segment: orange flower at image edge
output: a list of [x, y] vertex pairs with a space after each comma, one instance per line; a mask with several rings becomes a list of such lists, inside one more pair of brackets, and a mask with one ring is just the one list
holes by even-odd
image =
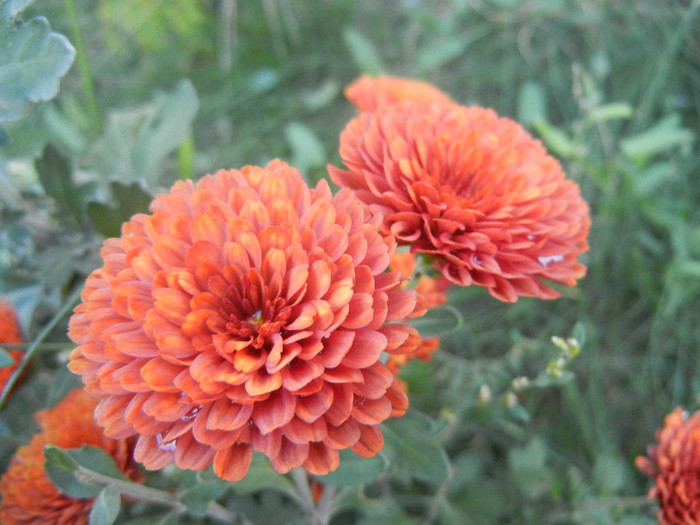
[[411, 251], [429, 254], [444, 277], [454, 283], [464, 286], [475, 284], [485, 287], [497, 299], [512, 302], [522, 295], [550, 299], [561, 296], [544, 282], [552, 281], [571, 287], [585, 274], [585, 268], [576, 258], [588, 249], [587, 236], [590, 226], [588, 207], [575, 183], [567, 179], [559, 163], [517, 123], [498, 116], [493, 110], [476, 107], [464, 107], [438, 98], [431, 103], [410, 99], [379, 107], [373, 112], [366, 112], [351, 120], [341, 135], [340, 154], [346, 169], [329, 166], [330, 177], [337, 185], [353, 190], [358, 197], [384, 216], [384, 230], [396, 237], [398, 244], [410, 246]]
[[[15, 310], [10, 303], [0, 300], [0, 345], [5, 344], [22, 344], [24, 341], [20, 333], [20, 329]], [[23, 357], [23, 351], [16, 349], [8, 349], [7, 351], [14, 360], [14, 364], [0, 369], [0, 390], [1, 392], [10, 377]]]
[[635, 463], [642, 472], [656, 481], [649, 493], [649, 497], [658, 500], [660, 507], [658, 514], [659, 522], [663, 525], [692, 525], [700, 523], [700, 410], [690, 415], [678, 407], [666, 417], [664, 427], [657, 432], [657, 445], [648, 446], [648, 457], [637, 457]]
[[203, 177], [196, 185], [190, 181], [177, 182], [170, 193], [157, 197], [151, 206], [152, 215], [138, 214], [123, 226], [121, 238], [107, 239], [102, 250], [104, 265], [90, 276], [70, 324], [70, 337], [79, 345], [70, 356], [69, 369], [81, 375], [87, 389], [101, 398], [95, 417], [111, 437], [139, 436], [134, 457], [149, 469], [160, 469], [174, 462], [179, 468], [199, 470], [211, 465], [223, 479], [238, 480], [247, 474], [253, 451], [263, 452], [280, 473], [302, 465], [312, 474], [325, 474], [339, 466], [339, 450], [349, 448], [361, 456], [371, 457], [384, 446], [378, 423], [406, 412], [408, 401], [402, 387], [380, 359], [380, 354], [412, 352], [420, 340], [417, 332], [402, 321], [420, 313], [415, 290], [403, 290], [400, 272], [385, 272], [396, 243], [378, 232], [379, 220], [346, 189], [333, 196], [325, 180], [309, 190], [298, 171], [278, 160], [263, 168], [250, 166]]
[[94, 423], [93, 414], [97, 401], [80, 388], [72, 392], [53, 408], [35, 414], [43, 431], [33, 437], [29, 444], [19, 448], [7, 471], [0, 480], [0, 522], [4, 525], [26, 524], [49, 525], [86, 525], [93, 499], [74, 499], [60, 493], [45, 474], [43, 446], [51, 444], [64, 448], [75, 448], [85, 445], [95, 446], [103, 449], [113, 456], [118, 467], [135, 482], [143, 479], [132, 458], [134, 441], [113, 440], [104, 436], [101, 428]]

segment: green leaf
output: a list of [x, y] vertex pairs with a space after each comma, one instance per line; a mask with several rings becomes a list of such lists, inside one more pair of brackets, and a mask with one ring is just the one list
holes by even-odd
[[575, 142], [561, 129], [542, 121], [537, 122], [533, 122], [533, 126], [548, 148], [555, 154], [565, 158], [574, 158], [580, 155], [579, 148]]
[[67, 209], [76, 220], [80, 221], [82, 215], [83, 203], [91, 189], [86, 186], [77, 186], [73, 180], [71, 164], [68, 159], [62, 156], [54, 146], [50, 144], [45, 147], [41, 158], [36, 160], [35, 165], [41, 183], [47, 195], [53, 198], [61, 208]]
[[352, 28], [346, 28], [342, 34], [345, 45], [350, 52], [353, 60], [355, 64], [361, 72], [371, 75], [380, 75], [385, 69], [377, 49], [371, 41], [361, 33]]
[[274, 470], [265, 456], [261, 454], [255, 453], [253, 457], [249, 471], [244, 479], [233, 484], [235, 491], [240, 494], [247, 494], [260, 491], [275, 490], [286, 493], [293, 497], [296, 497], [296, 491], [292, 482], [286, 477], [280, 474]]
[[409, 324], [418, 330], [422, 338], [437, 337], [441, 337], [446, 335], [453, 331], [463, 324], [463, 320], [461, 314], [457, 309], [449, 305], [440, 305], [429, 309], [424, 316], [410, 320]]
[[320, 482], [326, 485], [345, 487], [355, 486], [368, 484], [372, 482], [387, 468], [388, 462], [383, 454], [378, 454], [372, 458], [364, 458], [359, 456], [350, 450], [340, 450], [340, 464], [338, 469], [326, 475], [316, 477]]
[[292, 160], [291, 164], [295, 167], [303, 174], [308, 173], [309, 168], [314, 168], [323, 167], [326, 163], [326, 157], [323, 145], [315, 133], [307, 126], [299, 122], [290, 122], [284, 129], [285, 137], [292, 151]]
[[609, 103], [593, 108], [588, 115], [588, 117], [595, 121], [606, 121], [620, 119], [628, 119], [632, 117], [634, 113], [632, 106], [626, 103]]
[[91, 222], [99, 232], [107, 237], [116, 237], [120, 235], [122, 224], [127, 221], [135, 214], [146, 212], [153, 197], [137, 182], [126, 184], [114, 181], [109, 185], [116, 207], [109, 204], [92, 201], [87, 205], [87, 213]]
[[547, 449], [543, 440], [539, 437], [535, 436], [523, 447], [510, 449], [508, 456], [508, 465], [513, 477], [524, 492], [530, 496], [534, 497], [540, 490], [542, 486], [541, 482], [546, 479], [547, 471], [546, 463], [547, 457]]
[[29, 103], [49, 100], [57, 95], [60, 78], [69, 70], [75, 55], [75, 50], [68, 40], [62, 35], [51, 31], [50, 26], [44, 17], [36, 17], [25, 23], [15, 23], [14, 17], [18, 10], [26, 6], [27, 2], [13, 2], [9, 5], [3, 5], [3, 15], [0, 19], [0, 101], [0, 120], [17, 120], [25, 114]]
[[421, 49], [416, 59], [416, 68], [419, 73], [425, 74], [448, 63], [462, 55], [471, 42], [469, 38], [455, 38], [455, 35], [450, 35], [450, 38], [433, 43], [426, 46]]
[[179, 493], [178, 498], [187, 508], [189, 513], [195, 517], [204, 517], [207, 512], [207, 508], [210, 502], [222, 496], [231, 485], [230, 483], [219, 480], [212, 480], [208, 481], [201, 481], [186, 489]]
[[5, 368], [11, 366], [15, 364], [15, 360], [13, 356], [6, 350], [0, 346], [0, 369]]
[[115, 522], [120, 510], [121, 502], [121, 497], [119, 492], [112, 487], [105, 487], [98, 495], [94, 502], [89, 515], [89, 525], [111, 525]]
[[114, 458], [107, 452], [101, 448], [85, 445], [75, 449], [66, 449], [65, 452], [79, 465], [89, 470], [114, 478], [122, 480], [129, 480], [116, 464]]
[[45, 465], [46, 474], [56, 487], [63, 493], [74, 498], [89, 498], [97, 496], [101, 490], [101, 487], [82, 482], [76, 478], [75, 473], [78, 469], [78, 465], [66, 451], [53, 445], [48, 445], [44, 447]]
[[517, 115], [519, 123], [525, 126], [531, 126], [539, 122], [548, 122], [546, 99], [545, 93], [541, 83], [534, 81], [528, 81], [523, 84], [518, 93]]
[[625, 462], [617, 455], [609, 453], [602, 453], [596, 460], [593, 469], [593, 476], [596, 483], [606, 494], [615, 494], [622, 490], [627, 484], [627, 467]]
[[403, 417], [387, 420], [382, 426], [385, 442], [384, 453], [389, 461], [390, 468], [403, 476], [409, 476], [436, 485], [447, 479], [449, 472], [449, 461], [446, 453], [433, 434], [433, 421], [425, 415], [411, 408]]
[[4, 0], [0, 2], [1, 12], [0, 10], [0, 15], [8, 17], [13, 17], [17, 15], [35, 0]]
[[682, 127], [680, 114], [674, 113], [669, 115], [657, 123], [651, 128], [641, 133], [625, 139], [620, 142], [620, 146], [623, 153], [628, 157], [634, 160], [642, 162], [646, 159], [654, 155], [680, 146], [687, 145], [693, 142], [695, 138], [694, 133], [690, 130]]
[[172, 92], [157, 94], [155, 100], [155, 109], [145, 120], [139, 128], [132, 154], [132, 161], [136, 176], [146, 181], [149, 187], [155, 186], [166, 157], [191, 135], [191, 127], [198, 109], [199, 104], [196, 92], [190, 80], [182, 79]]
[[79, 476], [80, 467], [113, 478], [121, 480], [127, 480], [126, 476], [119, 470], [112, 456], [100, 448], [89, 446], [73, 449], [62, 449], [53, 445], [46, 445], [44, 449], [46, 473], [53, 483], [64, 493], [72, 497], [81, 498], [96, 497], [100, 492], [102, 487], [83, 482]]

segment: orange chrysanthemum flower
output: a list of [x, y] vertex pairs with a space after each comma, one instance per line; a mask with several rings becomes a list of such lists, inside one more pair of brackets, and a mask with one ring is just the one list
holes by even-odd
[[171, 193], [159, 196], [151, 205], [152, 215], [138, 214], [124, 225], [122, 237], [105, 241], [102, 252], [105, 265], [91, 275], [70, 324], [70, 337], [80, 345], [72, 354], [69, 369], [81, 375], [89, 390], [102, 398], [95, 415], [111, 437], [138, 435], [135, 459], [154, 470], [174, 462], [181, 468], [198, 470], [212, 464], [219, 477], [235, 481], [246, 476], [253, 450], [265, 453], [280, 473], [302, 465], [311, 473], [324, 474], [338, 467], [340, 449], [350, 448], [361, 456], [372, 456], [382, 448], [383, 438], [377, 423], [406, 412], [406, 393], [379, 358], [382, 353], [411, 352], [420, 339], [416, 331], [400, 321], [418, 313], [416, 292], [402, 289], [399, 272], [385, 272], [396, 243], [378, 232], [379, 220], [347, 189], [333, 196], [325, 180], [309, 190], [297, 170], [278, 160], [263, 168], [251, 166], [206, 176], [195, 185], [190, 181], [176, 183]]
[[692, 525], [700, 523], [700, 410], [690, 415], [677, 408], [666, 417], [664, 426], [656, 434], [658, 445], [648, 446], [648, 457], [638, 456], [635, 461], [637, 468], [657, 482], [648, 494], [649, 498], [657, 499], [660, 504], [658, 518], [661, 525]]
[[[445, 303], [447, 299], [445, 292], [452, 284], [440, 276], [436, 279], [424, 274], [415, 275], [416, 259], [415, 255], [409, 252], [396, 252], [391, 258], [389, 266], [391, 270], [399, 271], [406, 280], [405, 284], [410, 283], [412, 279], [417, 279], [417, 283], [414, 283], [416, 291], [422, 296], [428, 309]], [[420, 343], [415, 351], [408, 354], [397, 354], [389, 356], [386, 364], [392, 372], [396, 374], [402, 366], [412, 359], [416, 358], [425, 361], [431, 360], [434, 352], [440, 345], [440, 337], [430, 337], [428, 338], [421, 338]]]
[[[0, 345], [5, 344], [22, 344], [24, 341], [21, 335], [19, 325], [14, 307], [9, 303], [0, 300]], [[23, 356], [23, 351], [16, 349], [7, 349], [8, 352], [14, 360], [14, 364], [0, 369], [0, 392], [4, 389], [5, 385], [21, 360]]]
[[384, 76], [374, 77], [362, 75], [347, 87], [344, 92], [347, 99], [361, 111], [374, 111], [381, 106], [389, 105], [404, 100], [410, 100], [429, 103], [436, 102], [452, 102], [448, 96], [437, 88], [426, 82], [405, 78]]
[[93, 498], [79, 499], [69, 497], [59, 492], [47, 476], [44, 467], [45, 460], [43, 450], [45, 445], [51, 444], [64, 448], [75, 448], [86, 445], [102, 448], [114, 458], [117, 465], [132, 480], [139, 481], [143, 478], [132, 458], [134, 440], [115, 440], [105, 437], [101, 428], [94, 422], [93, 413], [98, 401], [81, 389], [76, 389], [53, 408], [35, 414], [43, 431], [34, 436], [28, 444], [19, 448], [7, 471], [0, 480], [0, 522], [5, 525], [25, 524], [48, 525], [87, 525]]
[[411, 251], [430, 254], [444, 277], [461, 286], [476, 284], [486, 287], [492, 295], [503, 301], [514, 302], [520, 295], [552, 299], [561, 295], [541, 280], [548, 280], [571, 286], [585, 274], [585, 267], [577, 261], [577, 256], [588, 249], [587, 236], [590, 225], [588, 209], [576, 184], [566, 178], [559, 163], [518, 124], [487, 109], [447, 103], [428, 104], [412, 101], [404, 101], [355, 117], [341, 134], [340, 153], [347, 170], [329, 166], [331, 177], [340, 186], [352, 189], [359, 198], [384, 214], [384, 230], [394, 235], [400, 245], [410, 245]]

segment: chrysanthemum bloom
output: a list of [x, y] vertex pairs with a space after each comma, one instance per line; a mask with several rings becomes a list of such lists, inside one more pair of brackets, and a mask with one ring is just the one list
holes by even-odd
[[410, 100], [429, 103], [436, 102], [452, 102], [448, 95], [430, 84], [425, 82], [406, 78], [385, 76], [373, 77], [362, 75], [348, 86], [344, 92], [347, 99], [361, 111], [375, 111], [379, 107], [396, 103], [403, 100]]
[[88, 390], [102, 398], [95, 415], [111, 437], [138, 436], [135, 458], [149, 469], [159, 469], [173, 462], [180, 468], [198, 470], [212, 464], [219, 477], [235, 481], [246, 476], [254, 449], [265, 454], [280, 473], [303, 465], [311, 474], [325, 474], [339, 466], [339, 449], [350, 448], [361, 456], [372, 456], [382, 448], [383, 438], [377, 424], [389, 417], [402, 415], [407, 407], [406, 394], [379, 357], [383, 353], [411, 352], [420, 339], [416, 331], [400, 321], [418, 313], [415, 291], [402, 290], [399, 272], [385, 272], [396, 243], [378, 232], [379, 219], [346, 189], [333, 196], [326, 181], [309, 190], [297, 170], [275, 160], [265, 168], [250, 166], [203, 177], [196, 185], [189, 181], [176, 183], [170, 193], [157, 197], [151, 206], [152, 215], [138, 214], [123, 226], [122, 237], [106, 240], [102, 250], [104, 265], [90, 276], [70, 324], [70, 336], [79, 345], [71, 355], [70, 369], [82, 376]]
[[567, 179], [559, 163], [518, 124], [487, 109], [447, 103], [426, 103], [404, 101], [352, 119], [341, 135], [340, 153], [347, 171], [329, 166], [330, 177], [340, 186], [352, 189], [359, 198], [383, 214], [385, 231], [394, 235], [400, 245], [409, 245], [412, 251], [429, 254], [444, 277], [461, 286], [476, 284], [486, 287], [492, 295], [504, 301], [515, 302], [520, 295], [551, 299], [561, 295], [542, 281], [547, 280], [571, 286], [585, 274], [585, 267], [577, 261], [577, 256], [588, 249], [587, 238], [590, 222], [588, 207], [575, 183]]
[[665, 425], [656, 434], [658, 445], [648, 446], [648, 457], [637, 457], [635, 463], [638, 468], [657, 482], [648, 494], [649, 498], [657, 499], [660, 504], [658, 518], [661, 525], [694, 525], [700, 523], [700, 410], [690, 415], [677, 408], [665, 418]]
[[87, 525], [93, 498], [79, 499], [69, 497], [59, 492], [47, 476], [44, 467], [45, 460], [43, 450], [45, 445], [51, 444], [64, 448], [76, 448], [86, 445], [102, 448], [114, 458], [117, 465], [131, 480], [140, 481], [142, 476], [132, 458], [134, 440], [115, 440], [105, 437], [101, 428], [94, 422], [93, 413], [98, 401], [81, 389], [76, 389], [53, 408], [35, 414], [43, 431], [34, 436], [28, 445], [20, 447], [6, 472], [0, 480], [0, 522], [4, 525], [26, 524], [47, 525]]
[[[391, 270], [399, 271], [406, 280], [404, 284], [414, 286], [417, 292], [424, 298], [427, 309], [444, 304], [447, 299], [445, 292], [452, 284], [440, 276], [436, 279], [424, 274], [416, 275], [416, 256], [409, 252], [397, 252], [391, 258], [389, 266]], [[396, 374], [402, 366], [412, 359], [416, 358], [425, 361], [431, 360], [434, 352], [440, 345], [440, 337], [429, 337], [420, 339], [420, 343], [415, 351], [409, 354], [400, 354], [388, 356], [387, 365], [392, 372]], [[412, 281], [417, 278], [417, 283]]]
[[[24, 341], [21, 335], [19, 325], [14, 307], [10, 303], [0, 300], [0, 345], [5, 344], [22, 344]], [[11, 355], [14, 360], [14, 364], [0, 369], [0, 391], [2, 391], [9, 378], [16, 368], [23, 356], [23, 351], [16, 349], [8, 349], [7, 352]]]

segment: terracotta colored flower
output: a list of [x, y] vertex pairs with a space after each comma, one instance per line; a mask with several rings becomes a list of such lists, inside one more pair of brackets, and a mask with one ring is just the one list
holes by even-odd
[[19, 448], [7, 471], [0, 480], [0, 522], [5, 525], [25, 524], [48, 525], [87, 525], [92, 499], [78, 499], [69, 497], [59, 492], [45, 474], [43, 447], [49, 443], [64, 448], [75, 448], [86, 445], [102, 448], [114, 457], [117, 465], [127, 476], [136, 481], [140, 481], [142, 476], [132, 458], [134, 441], [115, 440], [106, 438], [92, 417], [97, 401], [80, 388], [72, 392], [52, 409], [39, 412], [36, 416], [43, 431], [32, 438], [29, 444]]
[[347, 99], [361, 111], [375, 111], [378, 107], [393, 104], [403, 100], [410, 100], [429, 103], [436, 102], [448, 103], [452, 101], [447, 95], [437, 88], [426, 82], [405, 78], [384, 76], [374, 77], [362, 75], [347, 87], [344, 92]]
[[105, 265], [91, 275], [70, 324], [70, 336], [79, 345], [71, 355], [70, 369], [82, 376], [88, 390], [102, 398], [95, 416], [112, 437], [138, 436], [135, 458], [149, 469], [158, 469], [174, 462], [181, 468], [197, 470], [212, 464], [219, 477], [235, 481], [246, 476], [253, 450], [266, 454], [280, 473], [302, 465], [311, 473], [321, 475], [338, 467], [340, 449], [350, 448], [361, 456], [372, 456], [382, 448], [383, 438], [377, 423], [405, 412], [408, 403], [404, 391], [379, 358], [383, 352], [398, 353], [413, 351], [419, 340], [417, 332], [400, 321], [416, 313], [416, 292], [402, 289], [399, 272], [385, 272], [396, 243], [378, 232], [379, 219], [346, 189], [333, 196], [325, 180], [309, 190], [297, 170], [275, 160], [265, 168], [250, 166], [203, 177], [196, 186], [191, 181], [175, 183], [171, 193], [159, 196], [151, 205], [152, 215], [138, 214], [123, 226], [122, 237], [106, 240], [102, 252]]
[[658, 445], [648, 446], [648, 457], [637, 457], [635, 463], [642, 472], [655, 480], [656, 484], [650, 491], [648, 497], [659, 500], [660, 506], [658, 518], [661, 525], [692, 525], [700, 523], [700, 410], [690, 415], [677, 408], [665, 418], [665, 425], [656, 434]]
[[[416, 273], [416, 256], [409, 252], [397, 252], [392, 255], [389, 266], [391, 270], [399, 271], [406, 280], [403, 284], [414, 286], [416, 290], [424, 300], [427, 309], [444, 304], [447, 299], [445, 291], [453, 284], [440, 276], [436, 279], [424, 274]], [[416, 358], [425, 361], [430, 361], [435, 351], [440, 345], [440, 337], [430, 337], [428, 338], [421, 338], [420, 343], [415, 351], [408, 354], [399, 354], [388, 356], [387, 365], [392, 372], [396, 374], [402, 366], [412, 359]]]
[[[20, 344], [24, 342], [20, 332], [19, 325], [14, 307], [9, 302], [0, 301], [0, 345], [5, 344]], [[7, 352], [11, 355], [14, 360], [14, 364], [0, 369], [0, 392], [2, 391], [9, 378], [12, 374], [21, 360], [23, 355], [22, 351], [18, 349], [8, 349]]]
[[552, 299], [560, 295], [542, 280], [573, 286], [585, 273], [585, 267], [577, 261], [577, 256], [588, 249], [587, 236], [590, 225], [588, 209], [576, 184], [566, 178], [559, 163], [518, 124], [487, 109], [447, 103], [427, 104], [405, 100], [370, 113], [363, 113], [349, 123], [341, 135], [340, 153], [347, 170], [328, 167], [333, 181], [343, 187], [352, 189], [359, 198], [383, 214], [385, 231], [394, 235], [400, 245], [409, 245], [412, 251], [429, 254], [444, 277], [461, 286], [476, 284], [486, 287], [492, 295], [504, 301], [515, 302], [520, 295]]

